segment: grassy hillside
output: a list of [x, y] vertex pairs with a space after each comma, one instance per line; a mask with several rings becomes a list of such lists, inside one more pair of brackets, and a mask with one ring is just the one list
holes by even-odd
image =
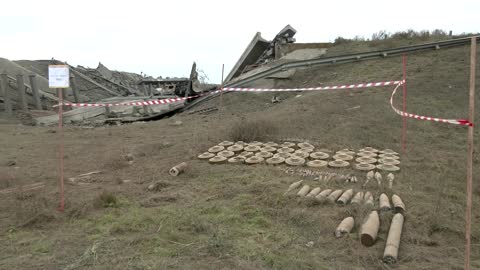
[[[362, 246], [358, 239], [358, 223], [351, 236], [336, 240], [332, 234], [337, 224], [347, 215], [354, 215], [360, 224], [366, 210], [332, 205], [312, 205], [283, 194], [289, 184], [304, 178], [285, 173], [286, 167], [231, 165], [211, 165], [195, 158], [198, 154], [231, 136], [231, 130], [249, 120], [267, 126], [268, 132], [262, 133], [264, 139], [277, 141], [308, 140], [320, 148], [334, 149], [370, 147], [400, 149], [402, 118], [392, 111], [388, 102], [392, 87], [374, 89], [281, 94], [282, 103], [270, 104], [272, 94], [238, 93], [223, 95], [221, 111], [209, 115], [183, 114], [163, 121], [93, 129], [70, 127], [65, 134], [66, 146], [65, 169], [66, 178], [96, 170], [103, 171], [81, 184], [66, 185], [67, 207], [65, 214], [53, 213], [56, 206], [56, 151], [57, 135], [52, 128], [37, 128], [7, 125], [0, 126], [0, 182], [4, 187], [43, 181], [47, 187], [35, 193], [18, 192], [8, 196], [0, 194], [0, 268], [49, 269], [342, 269], [386, 269], [381, 260], [392, 213], [382, 215], [379, 237], [375, 245], [368, 248]], [[467, 128], [408, 119], [408, 153], [401, 156], [401, 171], [397, 173], [393, 191], [402, 197], [407, 207], [398, 263], [392, 269], [463, 269], [466, 142]], [[469, 47], [408, 55], [408, 112], [450, 118], [466, 118], [467, 113]], [[279, 87], [298, 87], [401, 79], [401, 58], [395, 58], [299, 70], [292, 79], [278, 83]], [[472, 268], [480, 268], [480, 215], [479, 210], [480, 188], [476, 177], [473, 215]], [[321, 183], [305, 177], [305, 183], [323, 188], [353, 188], [360, 190], [365, 174], [346, 169], [357, 175], [361, 183], [348, 184], [341, 182]], [[170, 167], [182, 161], [190, 163], [188, 170], [177, 178], [166, 175]], [[205, 103], [201, 107], [220, 106], [218, 98]], [[158, 191], [150, 191], [146, 188], [153, 182], [159, 183]], [[478, 175], [479, 155], [475, 155], [474, 175]], [[369, 189], [377, 195], [384, 190], [370, 184]], [[133, 164], [129, 165], [124, 157], [130, 153], [133, 157]], [[14, 159], [18, 168], [3, 166]], [[396, 98], [397, 107], [401, 104], [401, 95]], [[182, 121], [182, 125], [172, 125], [176, 121]]]

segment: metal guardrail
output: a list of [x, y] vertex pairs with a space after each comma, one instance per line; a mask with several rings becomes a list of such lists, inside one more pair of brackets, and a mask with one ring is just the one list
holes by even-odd
[[[449, 40], [413, 45], [370, 52], [359, 53], [344, 55], [297, 61], [285, 63], [262, 72], [261, 72], [240, 80], [225, 84], [225, 87], [238, 87], [274, 74], [278, 72], [285, 71], [294, 68], [314, 66], [328, 64], [348, 63], [363, 60], [367, 60], [399, 55], [410, 52], [416, 52], [424, 50], [437, 49], [468, 45], [471, 41], [471, 37], [464, 38], [454, 39]], [[476, 38], [480, 40], [480, 35]]]
[[[470, 44], [472, 36], [468, 37], [441, 41], [414, 45], [368, 52], [351, 54], [336, 56], [289, 62], [276, 66], [264, 71], [255, 74], [249, 77], [226, 83], [224, 87], [238, 87], [272, 75], [276, 73], [289, 70], [295, 68], [317, 66], [329, 64], [335, 64], [356, 62], [362, 60], [369, 60], [401, 55], [407, 53], [434, 49], [437, 50], [443, 48], [463, 46]], [[184, 107], [183, 111], [188, 109], [202, 102], [210, 99], [219, 95], [220, 94], [214, 94], [194, 101]], [[477, 40], [480, 40], [480, 36], [476, 36]], [[231, 92], [226, 92], [223, 94], [230, 93]]]

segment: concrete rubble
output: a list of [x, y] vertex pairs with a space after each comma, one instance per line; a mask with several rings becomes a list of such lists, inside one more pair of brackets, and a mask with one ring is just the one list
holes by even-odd
[[[189, 78], [154, 78], [139, 74], [109, 70], [105, 65], [99, 63], [97, 68], [88, 68], [81, 66], [74, 67], [70, 65], [70, 87], [63, 92], [64, 102], [77, 103], [124, 103], [193, 96], [201, 92], [208, 91], [216, 88], [216, 85], [203, 84], [199, 81], [195, 63], [193, 63]], [[32, 61], [28, 60], [12, 61], [0, 58], [0, 112], [5, 112], [7, 116], [23, 115], [28, 114], [32, 120], [31, 124], [42, 125], [53, 125], [58, 123], [58, 99], [56, 91], [48, 87], [48, 66], [54, 64], [69, 64], [56, 60], [42, 60]], [[98, 125], [114, 123], [124, 123], [157, 119], [174, 112], [184, 107], [187, 100], [166, 104], [146, 106], [76, 107], [64, 106], [63, 118], [65, 123], [88, 125]]]

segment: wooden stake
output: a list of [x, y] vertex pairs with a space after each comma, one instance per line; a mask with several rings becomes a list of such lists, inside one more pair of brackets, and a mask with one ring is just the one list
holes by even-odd
[[[406, 60], [406, 55], [403, 55], [402, 57], [403, 71], [403, 78], [404, 82], [402, 86], [403, 88], [403, 111], [406, 112], [406, 97], [407, 93], [406, 86], [406, 64], [407, 58]], [[403, 118], [402, 138], [402, 150], [405, 155], [406, 152], [406, 145], [407, 125], [407, 117], [406, 114]]]
[[[467, 170], [467, 193], [466, 216], [466, 229], [465, 233], [466, 242], [464, 264], [464, 269], [469, 270], [470, 268], [471, 238], [471, 229], [472, 195], [472, 188], [473, 184], [472, 180], [473, 176], [473, 151], [474, 143], [473, 145], [474, 133], [474, 125], [468, 127], [468, 147]], [[472, 124], [474, 120], [474, 98], [475, 90], [476, 46], [476, 37], [472, 37], [471, 42], [470, 72], [470, 79], [469, 102], [469, 120]]]
[[58, 90], [59, 104], [59, 108], [58, 112], [59, 116], [58, 124], [59, 144], [59, 172], [60, 200], [60, 204], [58, 210], [58, 211], [63, 212], [64, 210], [64, 145], [63, 122], [63, 93], [64, 89], [60, 88]]

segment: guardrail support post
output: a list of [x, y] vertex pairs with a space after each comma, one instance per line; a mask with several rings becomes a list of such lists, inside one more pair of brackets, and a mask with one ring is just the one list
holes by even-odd
[[12, 106], [8, 90], [8, 75], [6, 74], [1, 74], [1, 78], [0, 84], [1, 82], [0, 89], [0, 93], [3, 97], [4, 101], [4, 109], [7, 114], [8, 115], [12, 115]]
[[24, 78], [22, 74], [18, 74], [16, 77], [17, 83], [17, 89], [19, 96], [20, 102], [19, 102], [22, 109], [23, 110], [27, 112], [28, 112], [28, 104], [26, 98], [25, 87], [24, 82]]
[[71, 72], [70, 75], [70, 86], [72, 90], [75, 102], [75, 103], [79, 103], [81, 102], [79, 92], [77, 87], [75, 75]]

